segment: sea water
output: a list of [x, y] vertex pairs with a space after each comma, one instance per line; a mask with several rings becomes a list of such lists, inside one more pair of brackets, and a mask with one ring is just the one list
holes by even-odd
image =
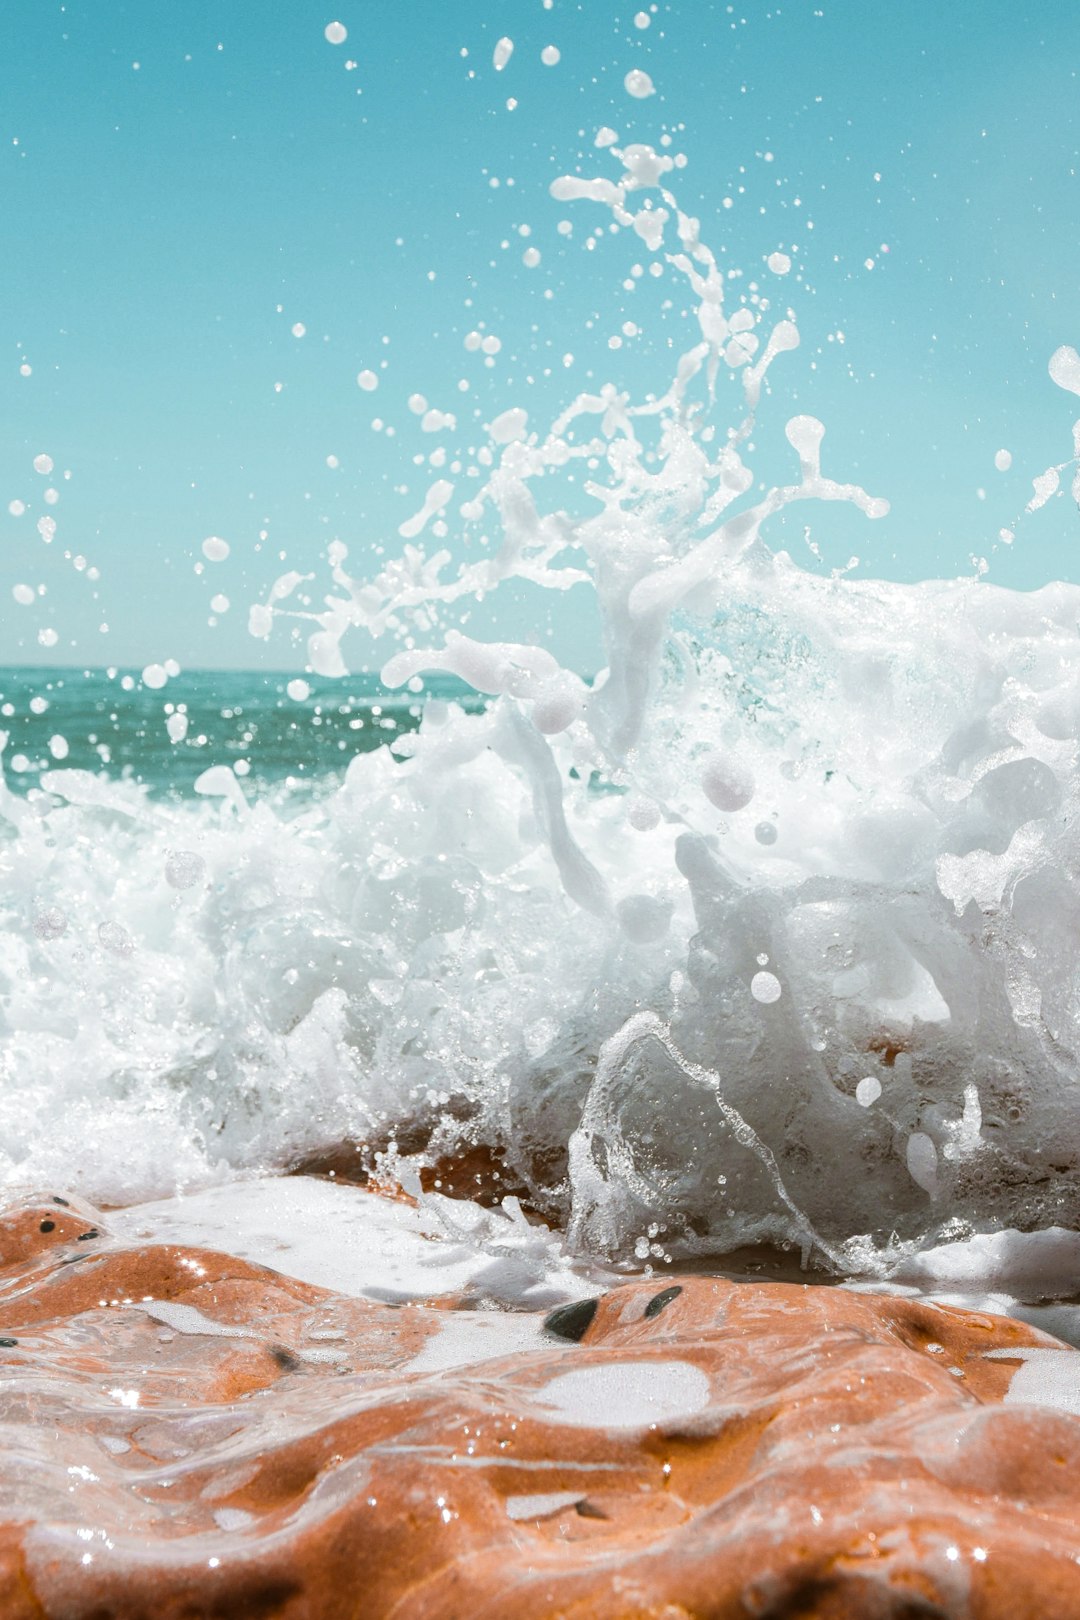
[[[578, 1255], [650, 1266], [768, 1243], [843, 1274], [882, 1272], [929, 1243], [1080, 1221], [1080, 1136], [1075, 1105], [1080, 1005], [1072, 944], [1080, 919], [1075, 828], [1080, 697], [1080, 589], [1059, 584], [1022, 596], [974, 579], [907, 586], [810, 574], [769, 544], [769, 520], [797, 501], [849, 502], [871, 522], [888, 504], [830, 465], [824, 424], [783, 410], [782, 359], [801, 339], [777, 254], [771, 297], [737, 295], [673, 190], [675, 158], [601, 130], [595, 174], [555, 180], [556, 199], [595, 212], [681, 280], [694, 339], [651, 395], [633, 399], [613, 376], [542, 424], [509, 398], [462, 478], [439, 476], [401, 524], [402, 554], [370, 577], [339, 540], [328, 549], [321, 605], [294, 606], [298, 574], [270, 580], [249, 614], [252, 634], [272, 642], [289, 614], [307, 635], [305, 665], [277, 681], [144, 672], [5, 672], [0, 859], [0, 1177], [7, 1188], [64, 1183], [103, 1203], [126, 1204], [285, 1169], [361, 1143], [381, 1176], [414, 1185], [418, 1169], [482, 1145]], [[595, 592], [604, 627], [604, 668], [570, 670], [541, 646], [472, 640], [454, 622], [460, 607], [509, 583]], [[791, 472], [763, 488], [752, 465], [764, 405]], [[383, 634], [397, 639], [378, 690], [347, 667]], [[441, 544], [451, 527], [491, 542], [463, 565]], [[1077, 393], [1080, 359], [1064, 348], [1048, 359], [1054, 382]], [[1058, 488], [1065, 463], [1036, 474], [1032, 507]]]

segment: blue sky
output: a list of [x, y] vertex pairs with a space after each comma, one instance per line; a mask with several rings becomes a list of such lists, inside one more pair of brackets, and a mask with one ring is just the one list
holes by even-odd
[[[784, 541], [807, 566], [835, 567], [858, 553], [860, 574], [912, 578], [970, 573], [972, 554], [989, 557], [991, 580], [1026, 590], [1055, 577], [1080, 579], [1080, 513], [1066, 494], [1019, 524], [1012, 548], [993, 544], [1024, 508], [1033, 474], [1069, 455], [1075, 402], [1048, 381], [1049, 353], [1079, 339], [1080, 10], [1073, 0], [947, 6], [925, 0], [657, 4], [645, 29], [612, 0], [220, 0], [4, 0], [5, 91], [0, 117], [0, 662], [135, 664], [171, 657], [189, 667], [301, 667], [283, 632], [266, 648], [246, 635], [247, 605], [283, 567], [317, 571], [328, 540], [344, 539], [357, 573], [418, 505], [432, 474], [412, 461], [433, 448], [407, 403], [415, 392], [458, 417], [461, 438], [513, 403], [545, 422], [570, 395], [607, 378], [640, 392], [665, 385], [683, 327], [669, 281], [623, 290], [635, 253], [625, 236], [585, 244], [599, 217], [549, 198], [548, 182], [561, 172], [615, 173], [592, 143], [600, 125], [686, 153], [678, 195], [728, 262], [765, 282], [765, 255], [795, 249], [785, 291], [797, 311], [804, 345], [778, 369], [757, 442], [783, 444], [782, 423], [798, 409], [827, 422], [827, 468], [890, 498], [891, 516], [873, 526], [834, 506], [812, 519], [820, 565], [801, 544], [803, 516]], [[555, 649], [585, 669], [596, 665], [586, 594], [556, 604]], [[521, 595], [485, 611], [507, 636], [528, 636], [539, 609]], [[463, 341], [481, 321], [503, 344], [490, 368]], [[635, 65], [652, 75], [657, 95], [635, 101], [622, 82]], [[199, 548], [210, 534], [228, 539], [228, 560], [206, 564]], [[503, 34], [516, 42], [510, 63], [496, 74], [491, 51]], [[645, 332], [614, 352], [607, 341], [629, 318]], [[29, 606], [12, 599], [15, 584], [46, 588]], [[335, 18], [349, 30], [341, 46], [323, 37]], [[365, 368], [379, 371], [376, 393], [356, 387]], [[45, 515], [58, 526], [49, 546], [34, 525]], [[359, 667], [371, 657], [355, 638], [345, 650]], [[993, 465], [1002, 446], [1014, 455], [1010, 472]]]

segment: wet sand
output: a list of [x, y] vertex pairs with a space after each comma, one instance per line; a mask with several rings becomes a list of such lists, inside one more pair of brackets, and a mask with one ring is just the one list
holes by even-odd
[[1004, 1399], [1032, 1351], [1074, 1356], [1049, 1336], [1009, 1318], [838, 1288], [686, 1276], [631, 1282], [549, 1313], [457, 1310], [454, 1299], [396, 1305], [342, 1296], [214, 1250], [110, 1237], [107, 1215], [48, 1195], [0, 1216], [0, 1613], [8, 1620], [158, 1620], [276, 1616], [307, 1620], [495, 1620], [801, 1616], [1080, 1617], [1080, 1415]]

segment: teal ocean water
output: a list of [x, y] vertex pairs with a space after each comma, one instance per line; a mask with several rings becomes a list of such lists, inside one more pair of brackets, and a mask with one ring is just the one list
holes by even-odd
[[143, 684], [139, 671], [127, 670], [0, 667], [0, 737], [7, 736], [2, 758], [8, 786], [21, 794], [38, 786], [43, 773], [60, 769], [86, 770], [141, 784], [153, 795], [191, 796], [198, 776], [211, 765], [227, 765], [252, 788], [283, 784], [297, 786], [337, 778], [356, 754], [370, 752], [418, 726], [425, 702], [432, 698], [457, 702], [470, 713], [484, 707], [484, 699], [458, 681], [441, 677], [425, 683], [421, 691], [387, 692], [376, 676], [352, 675], [343, 679], [308, 678], [300, 684], [307, 694], [297, 697], [297, 677], [279, 673], [184, 671], [157, 690]]

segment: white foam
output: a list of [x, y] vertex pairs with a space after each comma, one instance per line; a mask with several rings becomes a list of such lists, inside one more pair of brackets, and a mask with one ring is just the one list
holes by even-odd
[[406, 1373], [439, 1371], [474, 1365], [523, 1351], [542, 1348], [544, 1342], [540, 1321], [536, 1316], [505, 1312], [447, 1312], [438, 1332], [426, 1341], [421, 1351], [399, 1370]]
[[984, 1352], [985, 1359], [1005, 1359], [1022, 1358], [1022, 1364], [1013, 1374], [1003, 1399], [1006, 1404], [1031, 1404], [1047, 1406], [1069, 1413], [1080, 1414], [1080, 1352], [1074, 1349], [1059, 1349], [1036, 1347], [1014, 1347]]
[[1027, 1301], [1073, 1295], [1080, 1292], [1080, 1232], [1051, 1226], [1039, 1231], [1025, 1232], [1010, 1230], [981, 1234], [959, 1241], [941, 1244], [904, 1259], [892, 1274], [897, 1281], [936, 1289], [972, 1286], [994, 1290]]
[[[122, 1239], [216, 1249], [338, 1293], [392, 1301], [438, 1297], [468, 1291], [538, 1308], [583, 1295], [588, 1285], [568, 1268], [549, 1233], [467, 1204], [431, 1198], [421, 1207], [376, 1196], [352, 1186], [299, 1176], [227, 1183], [184, 1197], [135, 1205], [109, 1215], [111, 1229]], [[447, 1335], [426, 1348], [427, 1365], [449, 1366], [484, 1357], [485, 1346], [493, 1357], [537, 1337], [537, 1319], [496, 1312], [448, 1317]], [[200, 1331], [195, 1308], [157, 1302], [146, 1308], [181, 1331]], [[191, 1313], [174, 1321], [159, 1314], [164, 1309]]]
[[508, 1496], [505, 1505], [507, 1516], [517, 1522], [549, 1518], [568, 1507], [572, 1507], [584, 1499], [583, 1493], [574, 1491]]
[[576, 1427], [602, 1427], [610, 1429], [638, 1429], [675, 1423], [695, 1415], [708, 1407], [711, 1397], [710, 1379], [701, 1369], [685, 1361], [651, 1361], [593, 1364], [557, 1376], [529, 1395], [531, 1400], [544, 1408], [555, 1421]]

